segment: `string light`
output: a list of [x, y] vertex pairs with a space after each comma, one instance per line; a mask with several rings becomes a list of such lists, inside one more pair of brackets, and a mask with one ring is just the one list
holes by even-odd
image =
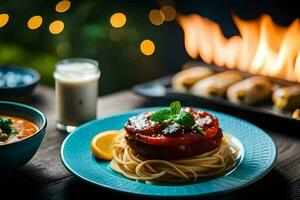
[[161, 7], [161, 13], [162, 11], [165, 17], [165, 19], [164, 20], [169, 22], [170, 21], [174, 20], [176, 16], [176, 10], [173, 6], [167, 5], [165, 5]]
[[140, 45], [140, 49], [143, 54], [147, 56], [149, 56], [153, 54], [155, 50], [155, 45], [151, 40], [147, 39], [146, 39], [142, 41]]
[[154, 9], [150, 11], [149, 14], [149, 19], [151, 23], [155, 25], [159, 25], [163, 24], [163, 23], [165, 19], [164, 13], [162, 11], [155, 9]]
[[9, 15], [5, 13], [1, 14], [0, 15], [0, 28], [4, 27], [8, 22], [9, 20]]
[[54, 34], [58, 34], [62, 32], [64, 28], [64, 24], [63, 22], [59, 20], [57, 20], [53, 21], [49, 26], [49, 29], [50, 33]]
[[35, 16], [34, 16], [29, 19], [27, 24], [28, 28], [34, 30], [34, 29], [38, 29], [42, 24], [43, 20], [41, 16], [37, 15]]
[[71, 6], [71, 2], [67, 0], [65, 0], [58, 2], [56, 5], [55, 10], [60, 13], [66, 12], [70, 7]]
[[123, 27], [126, 23], [126, 15], [122, 13], [117, 13], [113, 14], [110, 18], [110, 23], [113, 27], [118, 28], [119, 28]]

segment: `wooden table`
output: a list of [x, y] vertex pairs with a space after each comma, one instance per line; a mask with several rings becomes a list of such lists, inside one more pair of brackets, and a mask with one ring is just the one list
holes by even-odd
[[[107, 195], [113, 199], [117, 198], [132, 199], [138, 198], [133, 196], [128, 196], [101, 188], [85, 182], [69, 173], [64, 167], [60, 158], [60, 147], [67, 134], [59, 132], [55, 129], [55, 116], [54, 89], [43, 86], [39, 86], [32, 97], [22, 101], [39, 109], [46, 115], [48, 120], [47, 133], [42, 144], [34, 158], [25, 166], [13, 174], [5, 177], [0, 177], [0, 200], [5, 199], [40, 199], [81, 199], [88, 196], [93, 196], [100, 199]], [[298, 135], [298, 137], [289, 136], [284, 132], [266, 130], [275, 141], [279, 152], [275, 168], [267, 175], [257, 182], [241, 190], [220, 196], [210, 197], [210, 199], [257, 199], [263, 196], [269, 199], [300, 199], [300, 130], [296, 133], [289, 135]], [[152, 106], [160, 104], [166, 104], [166, 101], [155, 101], [147, 100], [134, 94], [130, 91], [122, 91], [110, 95], [99, 98], [98, 105], [98, 117], [102, 117], [122, 112], [139, 107]]]

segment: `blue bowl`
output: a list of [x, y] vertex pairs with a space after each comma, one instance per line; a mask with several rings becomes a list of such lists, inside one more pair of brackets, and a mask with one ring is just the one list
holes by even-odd
[[39, 130], [36, 134], [25, 138], [19, 141], [14, 142], [2, 145], [0, 145], [0, 175], [5, 175], [10, 173], [25, 165], [36, 153], [42, 141], [45, 134], [46, 126], [47, 123], [46, 118], [40, 111], [32, 107], [22, 104], [13, 102], [5, 101], [0, 101], [0, 115], [7, 115], [19, 117], [23, 118], [32, 122], [38, 126]]
[[24, 97], [31, 93], [34, 89], [38, 83], [40, 79], [40, 74], [36, 71], [32, 69], [23, 67], [1, 66], [0, 67], [0, 97]]

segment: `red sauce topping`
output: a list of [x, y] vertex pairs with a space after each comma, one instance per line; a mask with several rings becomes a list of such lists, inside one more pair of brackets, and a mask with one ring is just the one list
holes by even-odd
[[[176, 123], [165, 124], [154, 122], [150, 120], [151, 112], [145, 113], [132, 117], [128, 121], [125, 125], [125, 129], [127, 132], [129, 138], [145, 143], [155, 145], [187, 145], [196, 142], [201, 142], [213, 137], [217, 134], [220, 129], [217, 118], [208, 113], [203, 111], [195, 110], [189, 108], [185, 110], [194, 116], [195, 123], [194, 127], [186, 128]], [[200, 133], [199, 129], [203, 130]]]

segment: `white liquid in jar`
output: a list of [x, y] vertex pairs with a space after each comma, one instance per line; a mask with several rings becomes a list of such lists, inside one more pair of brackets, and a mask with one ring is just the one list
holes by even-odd
[[98, 68], [94, 64], [87, 62], [71, 62], [63, 63], [59, 63], [56, 68], [56, 72], [54, 73], [56, 89], [56, 118], [58, 123], [69, 126], [77, 126], [83, 123], [96, 118], [97, 112], [98, 81], [100, 74]]

